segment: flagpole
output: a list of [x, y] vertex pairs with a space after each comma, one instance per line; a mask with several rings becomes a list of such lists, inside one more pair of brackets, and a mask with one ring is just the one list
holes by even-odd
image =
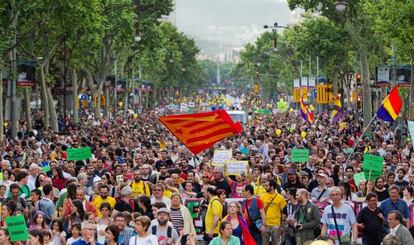
[[358, 145], [358, 144], [362, 139], [365, 134], [365, 133], [369, 127], [376, 117], [376, 113], [371, 119], [368, 124], [366, 128], [365, 128], [360, 136], [357, 140], [354, 147], [353, 148], [351, 153], [348, 157], [345, 163], [347, 165], [349, 160], [350, 160], [351, 157], [355, 154], [355, 150]]

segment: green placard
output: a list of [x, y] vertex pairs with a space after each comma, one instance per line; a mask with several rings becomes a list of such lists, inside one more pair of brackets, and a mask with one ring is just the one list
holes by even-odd
[[91, 148], [89, 147], [83, 147], [81, 148], [73, 148], [67, 149], [67, 160], [73, 160], [75, 161], [84, 160], [88, 159], [92, 157]]
[[291, 155], [291, 162], [308, 162], [309, 160], [309, 149], [293, 149]]
[[372, 171], [364, 171], [364, 175], [366, 180], [370, 180], [375, 181], [378, 177], [382, 176], [382, 171], [374, 171], [370, 170]]
[[370, 154], [364, 154], [363, 164], [363, 168], [364, 172], [367, 172], [371, 170], [371, 171], [382, 172], [382, 170], [384, 159], [380, 156], [378, 156]]
[[359, 185], [361, 181], [365, 181], [366, 179], [364, 173], [365, 172], [361, 172], [361, 173], [354, 174], [354, 176], [353, 176], [356, 186], [360, 186]]
[[10, 239], [12, 242], [17, 241], [24, 241], [29, 240], [29, 235], [25, 219], [23, 215], [18, 215], [16, 216], [12, 216], [6, 217], [5, 221], [10, 235]]

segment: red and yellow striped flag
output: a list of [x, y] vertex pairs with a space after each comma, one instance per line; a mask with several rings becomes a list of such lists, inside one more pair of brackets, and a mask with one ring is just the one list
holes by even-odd
[[242, 132], [243, 130], [240, 122], [234, 123], [225, 110], [214, 110], [216, 111], [198, 113], [192, 114], [174, 115], [159, 117], [160, 122], [169, 129], [170, 132], [175, 136], [195, 155], [210, 147], [215, 143], [227, 137], [229, 137]]

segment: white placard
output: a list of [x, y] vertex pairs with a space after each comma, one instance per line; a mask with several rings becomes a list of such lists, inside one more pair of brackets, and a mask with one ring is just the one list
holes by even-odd
[[187, 112], [188, 108], [188, 107], [187, 103], [181, 103], [180, 106], [180, 111], [183, 112]]
[[213, 164], [214, 166], [219, 165], [224, 165], [226, 162], [231, 160], [232, 158], [232, 150], [216, 150], [214, 151], [213, 160]]
[[225, 165], [226, 173], [228, 175], [239, 175], [242, 173], [247, 174], [248, 162], [249, 161], [227, 161]]
[[295, 79], [294, 82], [294, 88], [299, 88], [300, 86], [300, 80], [299, 79]]
[[309, 87], [315, 87], [315, 77], [310, 77], [309, 80], [309, 85], [308, 83]]
[[188, 107], [190, 108], [194, 108], [195, 106], [195, 102], [188, 102]]
[[97, 224], [96, 229], [97, 227], [97, 239], [100, 244], [104, 244], [105, 242], [105, 235], [100, 235], [100, 231], [106, 232], [105, 231], [105, 230], [107, 227], [107, 225], [103, 224]]
[[301, 87], [307, 87], [308, 85], [308, 81], [307, 77], [302, 77], [301, 80]]

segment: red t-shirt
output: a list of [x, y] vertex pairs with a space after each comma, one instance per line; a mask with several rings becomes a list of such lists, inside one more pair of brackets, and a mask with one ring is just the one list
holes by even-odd
[[[251, 201], [254, 199], [247, 200], [246, 198], [246, 203], [242, 208], [242, 212], [244, 217], [246, 221], [249, 226], [251, 225], [251, 222], [249, 218], [249, 215], [248, 215], [246, 207], [250, 207]], [[264, 208], [263, 202], [258, 198], [256, 198], [257, 206], [259, 210]]]

